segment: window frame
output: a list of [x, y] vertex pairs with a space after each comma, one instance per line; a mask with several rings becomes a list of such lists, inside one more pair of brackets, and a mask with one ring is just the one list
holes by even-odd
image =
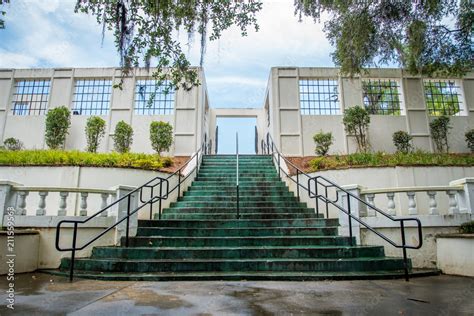
[[[466, 116], [467, 114], [466, 102], [465, 102], [463, 85], [462, 80], [458, 79], [434, 78], [424, 78], [422, 81], [423, 94], [424, 98], [424, 103], [428, 116], [435, 117], [445, 115], [450, 116]], [[432, 114], [435, 112], [435, 108], [431, 109], [429, 105], [427, 92], [426, 87], [426, 82], [435, 82], [439, 83], [444, 82], [451, 82], [455, 83], [453, 87], [457, 89], [456, 93], [457, 99], [458, 112], [454, 114], [450, 113], [438, 114]], [[443, 105], [444, 112], [447, 108]], [[442, 99], [444, 94], [440, 94]], [[450, 87], [450, 91], [453, 89]], [[434, 101], [432, 104], [434, 105]]]
[[[72, 94], [72, 104], [71, 111], [74, 116], [105, 116], [109, 115], [111, 107], [113, 86], [112, 87], [113, 78], [107, 77], [86, 77], [82, 78], [74, 78], [74, 82]], [[87, 85], [84, 83], [91, 80], [93, 85]], [[96, 82], [103, 83], [103, 85], [95, 85]], [[100, 103], [101, 107], [95, 107], [93, 106]], [[77, 99], [77, 96], [81, 96], [81, 100]], [[82, 88], [82, 91], [78, 91], [78, 88]], [[102, 96], [108, 96], [107, 100]], [[82, 106], [77, 107], [77, 103]], [[107, 103], [107, 107], [102, 106]], [[78, 86], [82, 81], [83, 84]], [[99, 95], [103, 97], [98, 98]]]
[[[406, 115], [406, 111], [405, 106], [403, 88], [403, 81], [399, 78], [377, 78], [370, 77], [366, 78], [361, 78], [362, 102], [365, 109], [368, 109], [368, 105], [366, 101], [365, 95], [366, 96], [364, 87], [366, 82], [374, 82], [378, 83], [385, 82], [393, 82], [397, 85], [393, 86], [397, 91], [396, 95], [392, 93], [392, 87], [390, 84], [390, 92], [389, 96], [398, 95], [398, 109], [389, 106], [385, 109], [379, 107], [377, 110], [377, 113], [370, 113], [370, 115], [393, 116], [402, 116]], [[394, 103], [394, 101], [390, 101], [389, 105]], [[398, 110], [400, 113], [393, 113]], [[382, 87], [381, 86], [374, 86], [376, 87]]]
[[[300, 115], [309, 116], [341, 115], [342, 111], [342, 107], [340, 93], [340, 81], [338, 77], [300, 77], [298, 80], [298, 91], [299, 109]], [[319, 96], [330, 95], [328, 96], [334, 95], [330, 90], [334, 88], [337, 88], [337, 100], [323, 99]], [[325, 103], [329, 105], [326, 107], [321, 106]], [[317, 84], [308, 84], [311, 82], [318, 82]], [[319, 82], [325, 82], [328, 84], [320, 84]], [[302, 98], [303, 95], [307, 95], [307, 98]], [[306, 106], [302, 106], [306, 103]], [[302, 82], [307, 84], [302, 84]]]
[[[16, 116], [39, 116], [44, 115], [48, 112], [51, 90], [51, 78], [15, 78], [10, 105], [10, 114]], [[25, 84], [32, 81], [32, 85]], [[20, 105], [22, 109], [18, 109], [17, 105]], [[40, 100], [36, 100], [36, 99], [38, 95]], [[25, 83], [22, 85], [19, 83]], [[20, 95], [20, 98], [16, 97]], [[41, 83], [43, 84], [36, 84]]]
[[[156, 83], [159, 81], [149, 77], [140, 77], [135, 79], [134, 86], [133, 111], [134, 115], [138, 115], [142, 116], [149, 115], [153, 116], [166, 115], [174, 115], [176, 106], [176, 90], [170, 88], [169, 93], [164, 93], [165, 88], [168, 84], [170, 80], [164, 80], [161, 85], [160, 84], [156, 90]], [[138, 89], [140, 82], [145, 82], [145, 90], [143, 100], [139, 100], [140, 93]], [[147, 107], [151, 93], [156, 93], [151, 107]], [[159, 106], [162, 101], [164, 106]], [[164, 99], [161, 97], [164, 96]]]

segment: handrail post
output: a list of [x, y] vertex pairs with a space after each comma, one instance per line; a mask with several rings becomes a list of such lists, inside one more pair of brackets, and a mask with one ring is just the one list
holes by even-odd
[[126, 241], [125, 246], [128, 247], [129, 247], [129, 233], [130, 217], [130, 213], [131, 195], [128, 195], [127, 200], [127, 211], [126, 228]]
[[[151, 221], [152, 217], [153, 207], [153, 203], [150, 203], [150, 209], [149, 207], [150, 211], [149, 218]], [[151, 198], [153, 198], [153, 195], [154, 187], [151, 187]], [[161, 186], [162, 180], [160, 180], [160, 188]], [[161, 196], [161, 189], [160, 191], [160, 198]], [[161, 203], [161, 200], [160, 201]]]
[[182, 172], [178, 171], [178, 199], [180, 196], [181, 189], [180, 191], [181, 183], [181, 173]]
[[[319, 205], [318, 188], [318, 183], [317, 179], [314, 179], [315, 187], [315, 202], [316, 216], [319, 217]], [[310, 190], [310, 186], [308, 186], [309, 192]]]
[[159, 204], [159, 208], [158, 219], [161, 220], [161, 216], [162, 204], [162, 191], [163, 179], [161, 179], [160, 182], [160, 191]]
[[281, 177], [281, 169], [280, 165], [281, 167], [280, 162], [280, 153], [278, 153], [278, 160], [277, 158], [278, 166], [278, 176]]
[[328, 188], [329, 187], [325, 186], [325, 195], [326, 199], [325, 203], [326, 213], [326, 218], [329, 218], [328, 214], [329, 214], [328, 208], [330, 207], [328, 207], [329, 203], [328, 192]]
[[350, 199], [350, 195], [347, 191], [347, 202], [348, 220], [350, 242], [350, 246], [353, 246], [353, 237], [352, 226], [351, 209]]
[[236, 218], [239, 219], [240, 217], [240, 211], [239, 194], [240, 196], [239, 189], [239, 150], [238, 137], [238, 133], [236, 133], [236, 205], [237, 211]]
[[76, 250], [77, 234], [78, 223], [76, 222], [75, 221], [74, 225], [72, 241], [71, 259], [70, 264], [70, 272], [69, 279], [71, 283], [73, 280], [74, 269], [75, 255]]
[[400, 223], [401, 233], [402, 245], [403, 255], [404, 265], [405, 281], [409, 281], [408, 264], [407, 254], [406, 243], [406, 239], [404, 227], [404, 220], [401, 220]]
[[296, 185], [297, 189], [297, 196], [298, 200], [300, 199], [300, 195], [299, 180], [299, 169], [296, 169], [296, 173], [297, 183]]

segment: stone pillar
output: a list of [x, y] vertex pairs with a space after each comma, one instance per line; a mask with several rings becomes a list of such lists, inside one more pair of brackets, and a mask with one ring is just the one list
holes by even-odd
[[[124, 199], [112, 207], [109, 211], [109, 216], [116, 216], [116, 222], [123, 218], [127, 216], [128, 199], [124, 197]], [[125, 196], [129, 193], [135, 189], [135, 187], [121, 185], [110, 188], [113, 190], [116, 192], [113, 202]], [[118, 245], [121, 241], [121, 238], [126, 235], [126, 220], [125, 220], [116, 227], [115, 243]], [[129, 228], [129, 236], [135, 236], [137, 232], [138, 222], [138, 212], [130, 217]], [[131, 195], [130, 206], [130, 213], [138, 207], [139, 191]]]
[[[343, 236], [349, 236], [349, 218], [347, 214], [339, 210], [339, 234]], [[351, 214], [356, 217], [360, 219], [361, 213], [365, 209], [364, 207], [365, 205], [353, 197], [349, 198]], [[361, 196], [360, 192], [364, 189], [363, 187], [355, 184], [351, 185], [342, 186], [342, 188], [350, 193], [355, 196], [360, 198]], [[338, 204], [347, 211], [348, 209], [348, 200], [347, 193], [343, 191], [337, 190], [338, 198]], [[360, 236], [360, 224], [356, 220], [352, 219], [352, 234], [356, 239], [356, 243], [359, 244], [361, 243]]]
[[456, 197], [459, 210], [460, 213], [465, 213], [474, 214], [474, 177], [470, 177], [468, 178], [464, 178], [452, 181], [448, 184], [451, 186], [463, 186], [463, 191], [456, 191]]
[[15, 186], [21, 186], [21, 184], [5, 180], [0, 180], [0, 227], [4, 227], [3, 226], [4, 215], [8, 207], [12, 206], [16, 206], [14, 205], [15, 203], [14, 194], [12, 194], [12, 188]]

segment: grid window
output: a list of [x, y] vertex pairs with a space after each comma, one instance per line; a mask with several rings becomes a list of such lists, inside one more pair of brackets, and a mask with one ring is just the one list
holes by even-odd
[[399, 85], [397, 81], [385, 79], [383, 80], [369, 80], [371, 79], [362, 81], [363, 89], [363, 99], [365, 107], [370, 114], [387, 115], [401, 115], [401, 99], [399, 91]]
[[12, 103], [12, 115], [41, 115], [46, 113], [50, 87], [50, 80], [20, 80], [15, 83], [15, 90]]
[[82, 80], [76, 80], [73, 107], [73, 115], [107, 115], [109, 110], [111, 91], [111, 80], [105, 79], [92, 79]]
[[300, 104], [301, 114], [304, 115], [329, 115], [340, 114], [339, 98], [338, 91], [338, 81], [334, 79], [303, 79], [299, 81]]
[[426, 80], [424, 83], [425, 96], [426, 104], [429, 114], [434, 116], [447, 115], [449, 116], [454, 115], [459, 115], [462, 111], [460, 91], [460, 88], [455, 81], [439, 80]]
[[137, 80], [136, 84], [135, 99], [135, 113], [141, 115], [164, 115], [173, 114], [175, 93], [173, 89], [166, 89], [169, 85], [169, 81], [164, 81], [158, 86], [158, 81], [152, 80]]

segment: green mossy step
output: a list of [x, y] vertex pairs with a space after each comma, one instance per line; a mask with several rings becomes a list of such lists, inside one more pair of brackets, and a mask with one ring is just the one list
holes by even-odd
[[252, 227], [295, 227], [299, 226], [310, 227], [325, 227], [338, 226], [338, 219], [322, 219], [318, 218], [296, 219], [285, 219], [279, 220], [275, 219], [265, 220], [246, 220], [242, 219], [238, 220], [138, 220], [138, 227], [177, 227], [200, 228], [234, 228], [241, 227], [239, 228]]
[[[229, 207], [219, 207], [213, 206], [205, 207], [175, 206], [175, 207], [164, 209], [162, 215], [179, 213], [177, 214], [191, 213], [195, 214], [204, 213], [225, 213], [236, 214], [237, 210], [235, 206]], [[269, 213], [273, 214], [277, 213], [298, 214], [312, 214], [315, 216], [314, 210], [309, 208], [297, 207], [286, 207], [282, 208], [276, 207], [239, 207], [239, 213], [243, 214], [250, 213], [266, 215], [264, 214]]]
[[[350, 246], [350, 238], [339, 236], [264, 236], [244, 237], [240, 236], [234, 237], [195, 237], [191, 238], [187, 237], [162, 237], [137, 236], [129, 238], [129, 247], [242, 247], [255, 246], [260, 247], [283, 246]], [[124, 244], [124, 239], [121, 243]]]
[[[111, 258], [103, 259], [81, 258], [76, 260], [75, 265], [76, 270], [110, 272], [188, 272], [220, 271], [224, 272], [237, 271], [298, 271], [302, 272], [325, 271], [375, 271], [382, 270], [386, 271], [403, 269], [403, 260], [399, 258], [379, 257], [374, 258], [368, 257], [361, 258], [295, 259], [260, 258], [254, 259], [167, 259], [157, 260], [149, 259], [117, 259]], [[69, 258], [63, 258], [60, 269], [65, 270], [69, 268], [70, 261]]]
[[240, 247], [236, 248], [224, 247], [194, 248], [168, 248], [136, 247], [132, 248], [118, 247], [94, 247], [91, 257], [93, 259], [104, 259], [109, 258], [120, 259], [190, 259], [228, 259], [251, 258], [284, 258], [288, 259], [333, 258], [379, 257], [384, 257], [384, 252], [383, 247], [378, 246], [340, 247], [320, 247], [305, 246], [301, 247]]
[[[191, 201], [189, 202], [185, 201], [181, 201], [170, 203], [170, 208], [177, 208], [181, 207], [194, 208], [225, 208], [236, 207], [236, 201], [202, 201]], [[251, 207], [256, 208], [262, 208], [271, 207], [276, 208], [295, 207], [306, 208], [306, 203], [296, 203], [292, 201], [275, 201], [277, 202], [269, 201], [264, 202], [260, 201], [239, 201], [240, 208], [247, 208]]]
[[[207, 219], [212, 220], [226, 220], [232, 220], [236, 219], [236, 212], [232, 213], [228, 212], [224, 213], [185, 213], [178, 212], [174, 213], [166, 213], [162, 214], [162, 219], [179, 220], [203, 220]], [[268, 213], [264, 214], [260, 213], [240, 213], [240, 219], [249, 220], [255, 220], [278, 219], [307, 219], [316, 217], [313, 211], [312, 213]], [[155, 219], [157, 219], [159, 215], [155, 215]], [[319, 217], [324, 217], [321, 213]]]
[[261, 236], [333, 236], [337, 235], [338, 229], [337, 227], [295, 227], [251, 228], [247, 227], [243, 228], [186, 228], [164, 227], [139, 227], [137, 230], [137, 236], [177, 236], [181, 237], [185, 236], [190, 237], [223, 237], [240, 236], [244, 237]]

